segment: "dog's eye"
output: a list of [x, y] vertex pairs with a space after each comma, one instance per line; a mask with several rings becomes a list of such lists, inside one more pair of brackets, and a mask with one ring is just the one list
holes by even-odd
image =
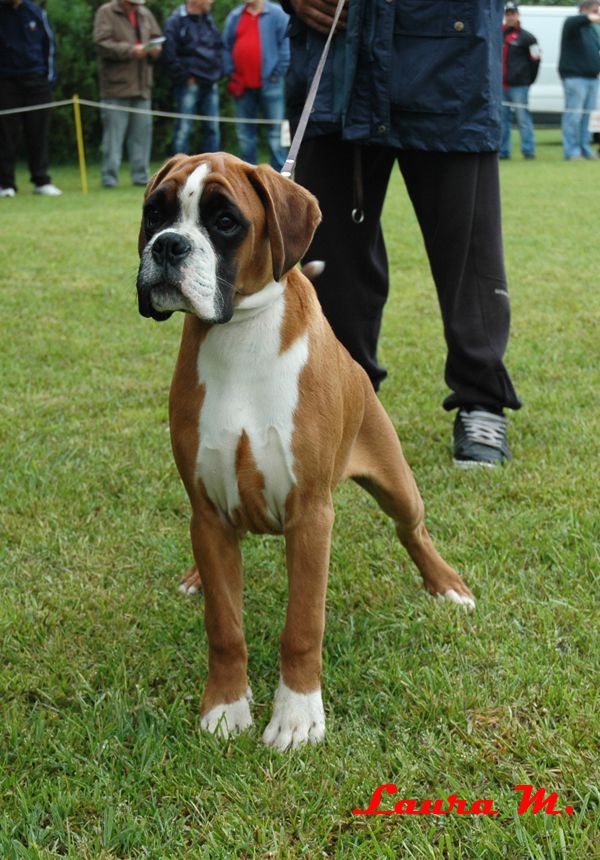
[[230, 215], [226, 213], [222, 213], [216, 217], [214, 224], [219, 231], [223, 233], [229, 233], [236, 229], [237, 225], [237, 221]]
[[151, 231], [155, 230], [162, 225], [164, 219], [161, 212], [157, 207], [147, 209], [144, 215], [145, 227]]

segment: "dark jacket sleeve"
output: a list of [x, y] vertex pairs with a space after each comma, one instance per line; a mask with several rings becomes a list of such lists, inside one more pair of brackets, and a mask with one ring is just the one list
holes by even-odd
[[47, 77], [51, 86], [55, 85], [57, 78], [56, 47], [56, 41], [53, 29], [46, 14], [45, 10], [40, 10], [41, 12], [45, 38], [45, 52], [47, 71]]
[[591, 25], [587, 14], [577, 14], [569, 16], [565, 21], [564, 26], [564, 31], [568, 33], [573, 32], [585, 26]]
[[538, 75], [541, 63], [541, 54], [538, 43], [536, 38], [530, 34], [531, 36], [531, 40], [528, 47], [529, 51], [530, 83], [534, 83]]
[[166, 40], [163, 47], [162, 62], [170, 78], [176, 83], [183, 83], [187, 77], [186, 67], [178, 55], [179, 21], [180, 17], [177, 12], [170, 16], [165, 24], [164, 33]]

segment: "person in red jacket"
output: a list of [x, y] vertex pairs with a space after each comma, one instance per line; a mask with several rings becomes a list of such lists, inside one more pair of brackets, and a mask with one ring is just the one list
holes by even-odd
[[520, 135], [522, 155], [527, 159], [535, 159], [535, 139], [532, 119], [528, 106], [529, 88], [537, 77], [541, 56], [541, 52], [535, 36], [521, 27], [518, 6], [513, 2], [508, 2], [505, 6], [505, 13], [503, 29], [503, 103], [502, 107], [500, 159], [510, 159], [512, 146], [511, 136], [513, 113], [516, 117]]
[[[289, 65], [289, 42], [287, 31], [289, 18], [280, 5], [269, 0], [245, 0], [242, 4], [234, 8], [227, 17], [223, 33], [226, 73], [230, 78], [227, 87], [234, 100], [236, 118], [243, 120], [236, 125], [240, 157], [250, 163], [257, 163], [257, 127], [255, 123], [242, 121], [255, 119], [261, 114], [266, 120], [284, 120], [284, 77]], [[270, 153], [270, 164], [275, 170], [280, 170], [287, 155], [281, 144], [281, 126], [279, 122], [271, 122], [267, 127], [267, 137]]]

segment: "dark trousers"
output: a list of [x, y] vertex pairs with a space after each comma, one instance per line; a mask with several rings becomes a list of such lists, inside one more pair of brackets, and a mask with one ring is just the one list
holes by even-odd
[[337, 136], [324, 136], [303, 142], [295, 173], [295, 180], [317, 196], [324, 218], [303, 261], [322, 259], [327, 265], [315, 284], [323, 310], [340, 341], [368, 373], [376, 390], [387, 374], [377, 361], [377, 343], [389, 285], [387, 256], [380, 221], [381, 213], [393, 164], [397, 160], [421, 228], [441, 310], [447, 347], [445, 380], [452, 393], [443, 401], [446, 409], [472, 405], [518, 409], [521, 405], [503, 361], [510, 325], [510, 311], [503, 257], [498, 166], [497, 153], [453, 153], [406, 151], [374, 146], [361, 147], [362, 182], [364, 191], [364, 221], [357, 225], [350, 216], [354, 205], [354, 144], [340, 141]]
[[[38, 110], [33, 112], [0, 116], [0, 186], [16, 188], [15, 177], [15, 169], [19, 136], [19, 129], [23, 129], [27, 159], [32, 181], [37, 187], [51, 182], [48, 172], [48, 142], [51, 110]], [[0, 110], [4, 110], [38, 104], [45, 104], [52, 101], [52, 94], [50, 86], [45, 76], [31, 75], [16, 78], [0, 79]]]

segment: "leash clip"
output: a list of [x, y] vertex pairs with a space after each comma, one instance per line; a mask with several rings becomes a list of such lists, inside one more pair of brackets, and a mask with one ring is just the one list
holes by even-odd
[[361, 224], [364, 220], [364, 209], [354, 208], [351, 214], [352, 219], [355, 224]]

